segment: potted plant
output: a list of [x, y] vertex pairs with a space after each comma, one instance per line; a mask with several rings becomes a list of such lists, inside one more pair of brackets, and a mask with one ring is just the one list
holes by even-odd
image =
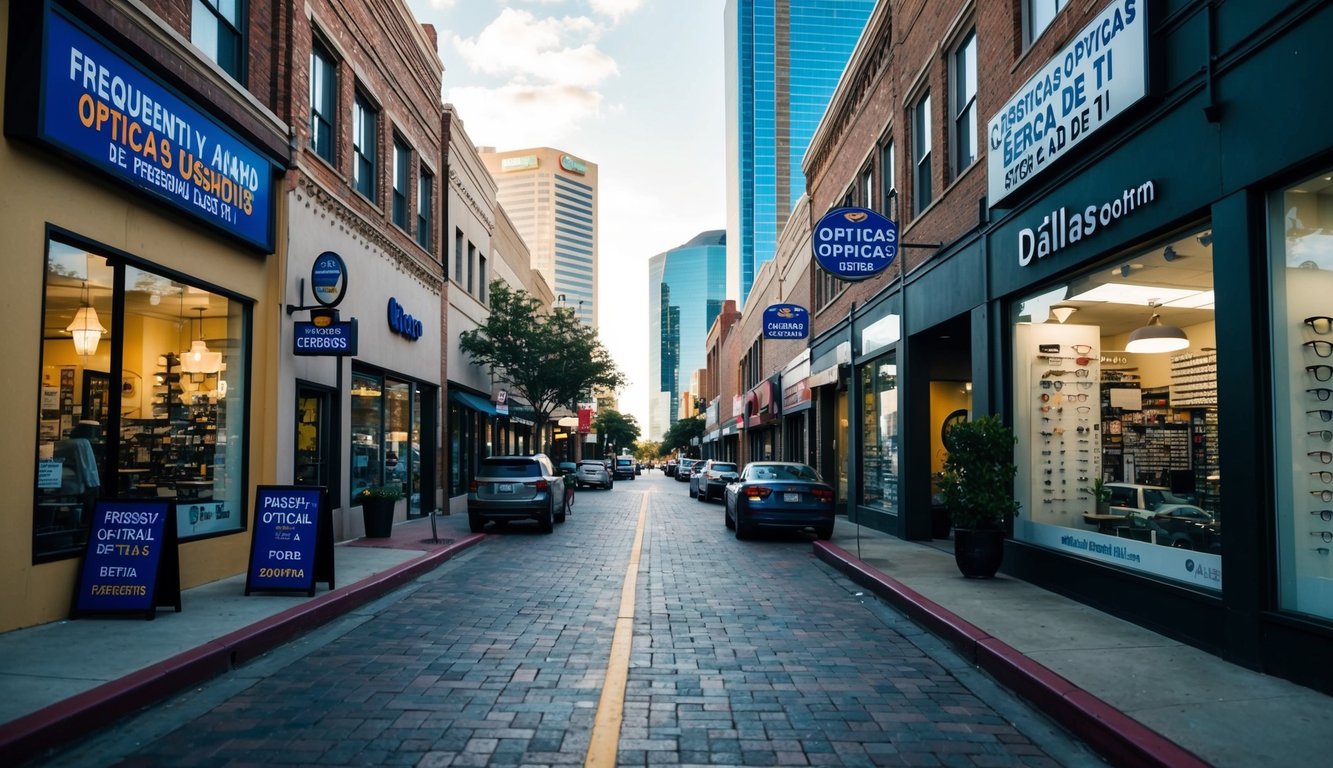
[[1013, 460], [1015, 436], [996, 414], [954, 424], [944, 440], [948, 454], [937, 480], [942, 498], [954, 526], [955, 558], [961, 572], [968, 578], [991, 578], [997, 572], [1003, 558], [1003, 539], [1018, 505], [1013, 498], [1012, 483], [1017, 470]]
[[401, 485], [374, 485], [364, 488], [358, 495], [362, 508], [366, 538], [386, 538], [391, 536], [395, 503], [404, 496]]
[[1096, 505], [1095, 510], [1097, 515], [1110, 515], [1111, 489], [1106, 485], [1101, 477], [1098, 477], [1093, 480], [1091, 486], [1082, 489], [1093, 496]]

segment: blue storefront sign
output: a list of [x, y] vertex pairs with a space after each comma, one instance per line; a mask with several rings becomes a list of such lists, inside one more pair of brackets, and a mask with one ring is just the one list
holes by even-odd
[[417, 341], [423, 335], [424, 329], [423, 323], [410, 314], [394, 298], [390, 297], [387, 307], [387, 321], [391, 330], [396, 333], [411, 341]]
[[253, 590], [313, 590], [316, 577], [316, 558], [323, 493], [321, 488], [275, 487], [260, 487], [256, 491], [253, 538], [246, 590], [247, 595]]
[[294, 337], [294, 354], [310, 356], [354, 356], [358, 354], [357, 320], [345, 322], [335, 322], [324, 325], [314, 322], [295, 322], [293, 327]]
[[765, 308], [763, 316], [763, 337], [767, 339], [803, 339], [809, 336], [809, 313], [806, 308], [793, 304], [775, 304]]
[[898, 251], [898, 229], [895, 223], [873, 210], [862, 208], [841, 208], [830, 211], [820, 219], [813, 231], [812, 246], [815, 259], [823, 269], [838, 278], [847, 281], [865, 280], [882, 272], [892, 264]]
[[155, 605], [160, 565], [166, 548], [174, 545], [168, 530], [169, 504], [161, 502], [107, 501], [96, 504], [75, 604], [75, 613], [128, 612], [151, 612]]
[[273, 252], [272, 210], [273, 170], [269, 160], [237, 135], [158, 80], [125, 55], [97, 39], [48, 6], [40, 85], [40, 119], [36, 129], [37, 137], [193, 217], [200, 219], [267, 252]]

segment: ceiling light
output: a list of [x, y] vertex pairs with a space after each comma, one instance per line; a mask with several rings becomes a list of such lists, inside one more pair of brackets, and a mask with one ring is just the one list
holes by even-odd
[[[1160, 315], [1154, 312], [1146, 325], [1131, 332], [1125, 350], [1131, 353], [1143, 353], [1150, 354], [1171, 352], [1187, 348], [1190, 342], [1184, 332], [1178, 327], [1161, 324]], [[1154, 302], [1149, 305], [1154, 309], [1159, 305]]]
[[107, 329], [101, 325], [95, 309], [89, 301], [86, 281], [83, 286], [83, 300], [82, 305], [77, 311], [71, 324], [64, 329], [71, 333], [76, 353], [82, 356], [87, 357], [95, 355], [101, 336]]
[[1172, 262], [1181, 256], [1177, 253], [1173, 246], [1167, 245], [1163, 252], [1163, 258], [1168, 262]]
[[1152, 302], [1173, 303], [1201, 293], [1196, 289], [1182, 289], [1161, 286], [1108, 282], [1069, 298], [1070, 302], [1090, 302], [1150, 306]]
[[1050, 308], [1050, 312], [1055, 316], [1059, 323], [1064, 324], [1070, 316], [1079, 309], [1069, 305], [1057, 305]]
[[181, 371], [188, 373], [203, 373], [208, 374], [217, 373], [221, 368], [221, 353], [210, 351], [202, 337], [203, 336], [202, 323], [204, 308], [194, 308], [200, 313], [199, 320], [200, 337], [192, 341], [189, 349], [181, 354]]

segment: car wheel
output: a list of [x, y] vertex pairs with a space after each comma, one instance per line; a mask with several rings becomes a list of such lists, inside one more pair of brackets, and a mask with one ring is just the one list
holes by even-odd
[[544, 514], [538, 519], [539, 528], [542, 533], [551, 534], [554, 529], [554, 523], [553, 502], [549, 502]]
[[731, 516], [730, 509], [729, 507], [724, 509], [724, 522], [727, 529], [731, 530], [735, 530], [735, 524]]
[[567, 500], [567, 496], [563, 496], [562, 499], [559, 511], [555, 515], [554, 519], [555, 523], [565, 523], [567, 515], [569, 511]]
[[697, 494], [693, 486], [694, 485], [690, 485], [688, 493], [691, 498], [697, 498]]
[[485, 521], [481, 516], [469, 511], [468, 516], [469, 528], [472, 533], [481, 533], [483, 530], [485, 525]]
[[708, 493], [705, 487], [701, 486], [696, 495], [696, 499], [702, 503], [707, 503], [708, 499]]
[[741, 506], [739, 502], [736, 508], [735, 525], [735, 537], [739, 540], [745, 540], [753, 537], [753, 525], [745, 523]]

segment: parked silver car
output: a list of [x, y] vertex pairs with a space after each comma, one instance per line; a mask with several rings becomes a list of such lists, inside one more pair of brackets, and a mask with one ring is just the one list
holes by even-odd
[[738, 467], [735, 463], [716, 460], [708, 460], [703, 463], [702, 469], [691, 473], [691, 486], [690, 495], [702, 502], [706, 502], [715, 496], [720, 499], [724, 497], [726, 487], [729, 483], [736, 482], [739, 477]]
[[564, 479], [558, 473], [547, 456], [538, 454], [530, 456], [499, 456], [482, 459], [476, 477], [470, 483], [467, 504], [470, 531], [480, 533], [488, 521], [501, 525], [517, 520], [535, 520], [543, 533], [552, 533], [555, 522], [565, 522], [567, 510], [565, 506]]
[[578, 463], [577, 472], [573, 479], [579, 487], [593, 486], [610, 490], [613, 486], [614, 479], [602, 460], [583, 460]]

